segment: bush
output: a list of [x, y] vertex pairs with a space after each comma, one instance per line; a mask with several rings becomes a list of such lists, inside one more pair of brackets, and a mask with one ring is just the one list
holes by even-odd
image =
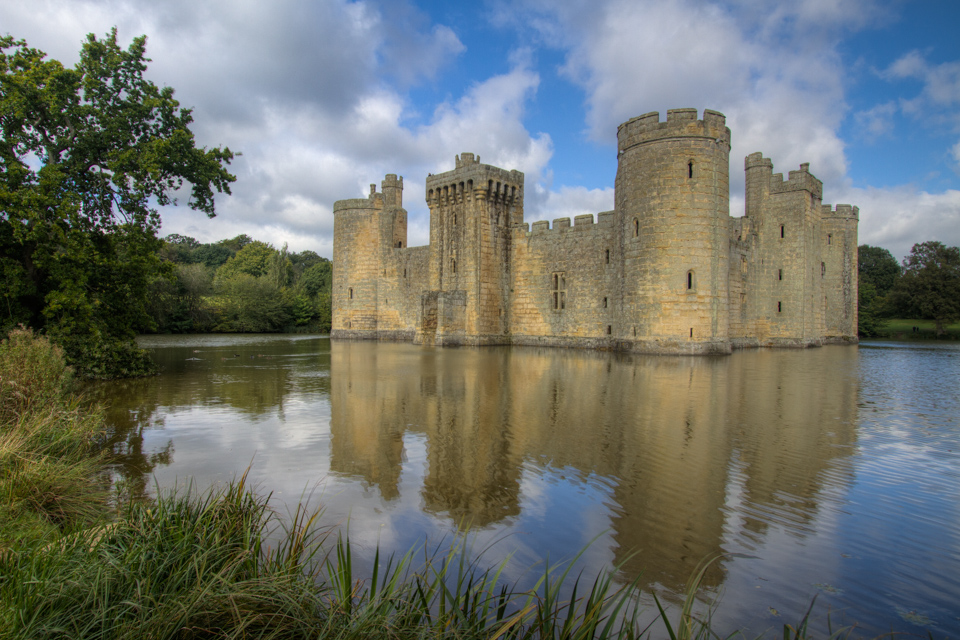
[[66, 365], [62, 349], [28, 330], [17, 329], [0, 343], [0, 548], [32, 538], [44, 538], [51, 534], [70, 531], [97, 521], [105, 512], [106, 492], [99, 478], [102, 458], [99, 453], [105, 432], [102, 414], [98, 408], [82, 407], [78, 398], [70, 394], [73, 379], [72, 370]]

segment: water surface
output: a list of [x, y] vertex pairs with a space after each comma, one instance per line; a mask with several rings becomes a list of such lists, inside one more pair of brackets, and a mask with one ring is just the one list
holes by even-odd
[[750, 350], [723, 357], [651, 357], [575, 350], [500, 347], [448, 349], [386, 343], [330, 341], [318, 336], [176, 336], [143, 339], [165, 372], [151, 379], [110, 383], [102, 387], [128, 479], [150, 494], [189, 479], [199, 488], [230, 480], [251, 466], [250, 476], [281, 510], [305, 497], [324, 505], [326, 521], [346, 523], [362, 564], [370, 562], [374, 548], [403, 551], [423, 542], [440, 543], [464, 527], [490, 565], [511, 556], [506, 577], [522, 582], [535, 578], [537, 562], [567, 560], [586, 547], [579, 563], [588, 575], [618, 566], [621, 580], [639, 578], [643, 591], [676, 601], [692, 571], [706, 557], [722, 555], [705, 576], [704, 604], [715, 603], [714, 624], [720, 632], [739, 629], [751, 636], [798, 622], [816, 595], [816, 628], [857, 623], [864, 637], [895, 630], [938, 637], [960, 637], [960, 347], [935, 343], [877, 343], [803, 350]]

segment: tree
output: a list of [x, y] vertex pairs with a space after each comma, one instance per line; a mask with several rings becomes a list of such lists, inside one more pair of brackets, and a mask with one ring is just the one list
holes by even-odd
[[146, 37], [135, 38], [125, 51], [118, 45], [116, 28], [101, 40], [89, 35], [72, 70], [12, 37], [0, 37], [0, 268], [5, 282], [2, 330], [21, 323], [44, 330], [65, 349], [69, 360], [85, 375], [100, 377], [139, 374], [149, 370], [149, 362], [133, 341], [136, 329], [152, 322], [146, 310], [152, 276], [164, 269], [158, 256], [160, 216], [156, 207], [176, 204], [175, 194], [190, 184], [189, 207], [214, 216], [214, 193], [228, 193], [235, 178], [225, 168], [234, 156], [228, 148], [197, 148], [191, 129], [192, 111], [180, 107], [170, 87], [159, 88], [144, 78]]
[[884, 296], [894, 287], [901, 275], [901, 267], [888, 249], [861, 244], [858, 248], [858, 268], [860, 284], [868, 283], [873, 285], [877, 295]]
[[257, 277], [263, 276], [269, 271], [273, 257], [276, 251], [271, 245], [260, 241], [253, 241], [247, 244], [217, 270], [216, 278], [218, 281], [231, 279], [240, 274], [245, 274]]
[[948, 247], [939, 242], [931, 241], [913, 245], [910, 254], [903, 260], [903, 274], [893, 292], [894, 302], [903, 312], [913, 317], [934, 320], [937, 337], [946, 334], [946, 326], [960, 319], [960, 247]]

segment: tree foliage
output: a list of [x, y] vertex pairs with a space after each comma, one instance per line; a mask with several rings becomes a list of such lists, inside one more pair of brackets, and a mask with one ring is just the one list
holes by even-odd
[[894, 287], [901, 275], [901, 266], [888, 249], [861, 244], [858, 248], [858, 268], [860, 284], [868, 283], [874, 286], [877, 295], [884, 296]]
[[893, 291], [894, 303], [900, 311], [911, 317], [934, 320], [937, 336], [946, 334], [946, 326], [960, 319], [960, 247], [948, 247], [939, 242], [929, 241], [912, 246], [911, 253], [903, 260], [903, 274]]
[[859, 245], [858, 251], [859, 298], [858, 303], [858, 332], [861, 337], [873, 337], [879, 335], [881, 328], [881, 318], [893, 314], [893, 308], [890, 302], [890, 292], [899, 280], [901, 275], [901, 266], [887, 249], [868, 245]]
[[225, 168], [234, 155], [227, 148], [198, 149], [190, 128], [191, 110], [181, 108], [170, 87], [159, 88], [144, 78], [146, 37], [136, 38], [125, 51], [118, 43], [115, 28], [103, 40], [89, 34], [73, 69], [10, 37], [0, 38], [0, 266], [4, 280], [3, 329], [21, 323], [44, 330], [65, 348], [69, 360], [84, 374], [102, 377], [143, 373], [149, 364], [132, 340], [137, 329], [151, 326], [147, 303], [154, 277], [165, 272], [158, 255], [162, 242], [155, 236], [161, 222], [157, 207], [176, 203], [175, 194], [190, 184], [188, 206], [213, 217], [215, 193], [230, 192], [229, 184], [236, 179]]

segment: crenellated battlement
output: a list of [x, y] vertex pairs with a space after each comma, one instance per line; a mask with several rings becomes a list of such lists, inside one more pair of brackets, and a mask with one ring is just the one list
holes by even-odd
[[[351, 210], [369, 210], [373, 209], [378, 210], [384, 208], [384, 199], [382, 193], [372, 192], [368, 198], [349, 199], [339, 200], [333, 203], [333, 214]], [[375, 184], [370, 187], [375, 189]]]
[[759, 169], [764, 168], [769, 170], [768, 173], [772, 176], [773, 163], [771, 159], [764, 157], [761, 152], [754, 152], [745, 157], [744, 165], [746, 171], [753, 169]]
[[668, 109], [666, 122], [661, 122], [659, 112], [651, 112], [632, 119], [620, 125], [618, 129], [618, 152], [622, 154], [630, 148], [638, 145], [670, 138], [708, 138], [726, 146], [729, 151], [730, 143], [730, 131], [725, 124], [725, 115], [716, 111], [705, 109], [702, 119], [698, 120], [696, 108]]
[[570, 217], [554, 219], [552, 228], [549, 220], [534, 221], [527, 230], [528, 225], [524, 224], [524, 229], [530, 235], [538, 235], [569, 230], [580, 231], [587, 231], [602, 227], [608, 227], [613, 225], [615, 221], [615, 211], [599, 212], [595, 224], [593, 214], [583, 214], [574, 217], [572, 226]]
[[797, 191], [807, 191], [818, 198], [822, 198], [822, 182], [809, 172], [809, 163], [804, 163], [800, 165], [800, 169], [795, 171], [789, 171], [787, 180], [784, 180], [782, 173], [773, 174], [771, 178], [770, 189], [770, 194], [783, 193]]
[[523, 202], [523, 173], [516, 170], [506, 170], [490, 165], [480, 164], [480, 158], [472, 153], [462, 153], [455, 157], [455, 170], [428, 176], [426, 183], [426, 201], [429, 207], [453, 205], [464, 201], [483, 200], [510, 205]]
[[835, 208], [831, 205], [825, 204], [821, 206], [821, 214], [823, 219], [834, 218], [838, 218], [852, 220], [859, 220], [859, 207], [847, 204], [838, 204]]

